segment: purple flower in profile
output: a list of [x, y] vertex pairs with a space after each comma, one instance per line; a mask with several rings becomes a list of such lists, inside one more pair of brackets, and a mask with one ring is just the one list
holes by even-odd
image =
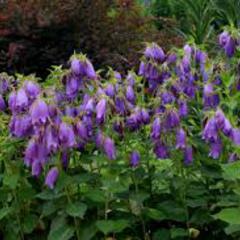
[[197, 50], [195, 56], [195, 60], [197, 64], [205, 64], [207, 56], [206, 53], [202, 52], [201, 50]]
[[133, 104], [135, 103], [135, 95], [134, 90], [132, 86], [127, 86], [126, 93], [126, 97], [129, 102]]
[[235, 40], [231, 37], [230, 36], [227, 40], [225, 47], [224, 45], [225, 53], [227, 56], [228, 57], [230, 58], [233, 57], [235, 52], [236, 48]]
[[220, 156], [222, 149], [222, 144], [220, 139], [216, 140], [218, 141], [212, 142], [210, 144], [210, 151], [209, 156], [213, 158], [214, 159], [220, 158], [218, 157]]
[[24, 89], [22, 88], [18, 90], [16, 95], [16, 99], [15, 106], [18, 111], [21, 111], [26, 110], [29, 104], [28, 98], [26, 93]]
[[34, 161], [32, 164], [32, 176], [39, 177], [42, 171], [42, 164], [38, 161]]
[[52, 126], [48, 125], [46, 129], [45, 136], [45, 138], [47, 150], [49, 153], [54, 152], [56, 152], [59, 146], [59, 144], [57, 132]]
[[84, 71], [82, 63], [77, 59], [75, 57], [71, 62], [71, 71], [76, 75], [84, 74], [83, 73]]
[[38, 126], [38, 125], [42, 125], [46, 123], [49, 116], [49, 113], [47, 104], [43, 100], [39, 99], [38, 99], [36, 100], [35, 100], [30, 109], [30, 113], [32, 120], [32, 124]]
[[165, 159], [168, 158], [169, 155], [167, 146], [161, 142], [157, 142], [156, 144], [155, 142], [154, 151], [155, 155], [156, 153], [157, 158], [161, 159]]
[[159, 139], [159, 136], [160, 138], [162, 128], [161, 127], [161, 122], [159, 117], [156, 117], [153, 122], [151, 129], [151, 138], [154, 139]]
[[66, 85], [66, 93], [67, 97], [71, 99], [75, 98], [78, 92], [80, 85], [80, 83], [76, 76], [71, 76], [67, 78]]
[[178, 126], [180, 122], [180, 120], [179, 116], [177, 112], [173, 110], [171, 110], [167, 112], [164, 126], [168, 129], [170, 129], [174, 128]]
[[181, 66], [183, 74], [184, 73], [189, 73], [191, 69], [191, 66], [189, 58], [186, 56], [184, 56], [181, 62]]
[[215, 118], [218, 129], [223, 129], [225, 124], [225, 120], [226, 120], [225, 116], [221, 109], [217, 109], [217, 110], [215, 114]]
[[129, 72], [126, 79], [129, 85], [133, 87], [135, 84], [135, 78], [133, 74], [134, 73]]
[[220, 101], [218, 94], [214, 93], [213, 86], [213, 85], [209, 83], [204, 86], [203, 95], [203, 103], [205, 108], [209, 108], [208, 107], [212, 108], [216, 108], [218, 105]]
[[84, 65], [85, 69], [85, 73], [88, 78], [91, 79], [96, 79], [97, 75], [91, 62], [87, 59]]
[[107, 102], [105, 98], [102, 98], [98, 103], [96, 106], [96, 119], [97, 123], [101, 124], [102, 123], [105, 121], [106, 112], [107, 108]]
[[91, 115], [91, 113], [93, 113], [95, 109], [95, 102], [93, 98], [89, 98], [89, 99], [86, 104], [84, 110], [86, 111], [87, 115]]
[[57, 180], [59, 173], [58, 168], [56, 167], [52, 167], [54, 168], [51, 168], [47, 174], [46, 178], [45, 179], [45, 185], [46, 185], [51, 189], [53, 189]]
[[115, 90], [113, 84], [108, 84], [106, 88], [105, 87], [105, 92], [107, 96], [112, 97], [114, 97], [115, 93]]
[[4, 100], [1, 94], [0, 96], [0, 111], [4, 111], [6, 109], [6, 105]]
[[0, 80], [0, 94], [4, 95], [9, 89], [9, 83], [8, 79], [2, 78]]
[[60, 125], [59, 130], [59, 139], [62, 146], [67, 147], [74, 147], [75, 143], [75, 137], [74, 132], [72, 126], [64, 122], [63, 121]]
[[191, 46], [188, 44], [186, 44], [183, 49], [184, 49], [184, 53], [186, 57], [190, 59], [191, 58], [192, 50]]
[[61, 154], [61, 161], [62, 165], [65, 170], [68, 168], [69, 160], [69, 155], [67, 151], [63, 151]]
[[172, 53], [168, 55], [167, 60], [166, 60], [168, 64], [172, 64], [176, 62], [177, 58], [177, 55], [174, 53]]
[[220, 46], [224, 47], [225, 46], [227, 42], [230, 37], [229, 33], [225, 31], [223, 32], [219, 35], [219, 42]]
[[216, 119], [213, 117], [209, 119], [206, 124], [203, 131], [202, 138], [207, 141], [214, 142], [218, 140], [218, 130], [216, 122]]
[[141, 61], [139, 68], [138, 74], [141, 75], [145, 75], [145, 63]]
[[106, 154], [109, 159], [112, 160], [116, 159], [116, 152], [115, 145], [112, 139], [108, 137], [107, 136], [104, 140], [103, 147]]
[[193, 151], [191, 146], [187, 146], [185, 149], [184, 154], [184, 163], [185, 165], [189, 165], [192, 164], [193, 160]]
[[233, 129], [231, 124], [229, 120], [226, 118], [225, 119], [224, 124], [222, 129], [221, 129], [225, 136], [230, 137], [232, 136]]
[[125, 114], [126, 110], [125, 103], [123, 99], [118, 97], [115, 99], [115, 104], [116, 110], [118, 113], [122, 115]]
[[175, 98], [171, 92], [163, 92], [161, 95], [162, 102], [165, 106], [165, 104], [169, 104], [173, 102], [174, 102]]
[[183, 118], [181, 117], [186, 117], [188, 113], [188, 106], [186, 101], [184, 100], [179, 100], [178, 105], [179, 107], [178, 112], [180, 117]]
[[150, 118], [149, 114], [147, 110], [143, 108], [142, 110], [141, 108], [141, 119], [143, 124], [149, 124], [150, 120]]
[[36, 158], [37, 158], [37, 153], [38, 149], [36, 141], [33, 139], [31, 139], [28, 143], [27, 147], [24, 154], [24, 162], [27, 167], [31, 166]]
[[102, 132], [103, 131], [98, 131], [96, 135], [95, 141], [96, 145], [99, 149], [102, 148], [105, 140], [105, 138]]
[[186, 147], [186, 135], [185, 131], [181, 128], [177, 131], [176, 138], [176, 148], [179, 149], [185, 149]]
[[137, 151], [133, 151], [130, 156], [130, 163], [132, 167], [137, 167], [139, 165], [140, 159], [140, 155]]
[[86, 127], [82, 121], [78, 121], [76, 125], [76, 129], [79, 137], [83, 140], [87, 140], [88, 138], [88, 131]]
[[37, 99], [36, 98], [40, 93], [40, 87], [38, 86], [39, 85], [31, 81], [26, 81], [24, 84], [24, 88], [29, 99], [33, 100]]
[[8, 105], [12, 113], [14, 113], [16, 110], [16, 99], [17, 95], [15, 91], [14, 91], [10, 93], [8, 101]]
[[238, 146], [240, 146], [240, 129], [233, 129], [232, 134], [232, 139], [235, 145], [236, 144]]

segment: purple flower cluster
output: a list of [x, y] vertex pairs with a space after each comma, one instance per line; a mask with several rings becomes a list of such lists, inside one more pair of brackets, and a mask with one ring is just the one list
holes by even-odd
[[[14, 85], [5, 80], [0, 78], [0, 111], [7, 109], [11, 112], [11, 120], [9, 124], [10, 133], [15, 137], [23, 138], [28, 140], [24, 155], [25, 165], [32, 168], [32, 175], [38, 177], [44, 169], [49, 168], [45, 181], [46, 185], [52, 189], [57, 181], [60, 169], [67, 169], [69, 164], [72, 151], [85, 151], [90, 143], [95, 149], [104, 153], [110, 161], [118, 158], [117, 146], [119, 142], [126, 144], [123, 140], [134, 132], [133, 136], [141, 135], [146, 140], [150, 140], [151, 144], [149, 151], [154, 153], [158, 159], [171, 158], [173, 151], [180, 152], [185, 165], [192, 165], [195, 150], [192, 145], [190, 128], [186, 125], [186, 121], [193, 110], [191, 104], [200, 98], [204, 113], [215, 111], [214, 115], [208, 119], [202, 132], [202, 138], [210, 147], [209, 156], [215, 159], [220, 157], [223, 143], [222, 134], [236, 144], [240, 145], [240, 130], [234, 128], [219, 107], [220, 103], [220, 97], [217, 90], [220, 83], [216, 83], [216, 76], [213, 68], [209, 67], [207, 54], [195, 46], [186, 44], [181, 53], [166, 53], [157, 44], [150, 44], [146, 47], [139, 69], [139, 76], [130, 71], [125, 78], [119, 73], [111, 70], [108, 81], [104, 81], [95, 71], [90, 61], [84, 55], [74, 55], [70, 61], [70, 69], [64, 73], [60, 80], [60, 86], [43, 89], [32, 79]], [[140, 163], [140, 151], [134, 146], [131, 151], [130, 158], [130, 166], [137, 167]], [[229, 40], [229, 35], [223, 34], [221, 41], [222, 46], [226, 45]], [[12, 90], [9, 95], [10, 87]], [[231, 159], [235, 159], [232, 155]]]

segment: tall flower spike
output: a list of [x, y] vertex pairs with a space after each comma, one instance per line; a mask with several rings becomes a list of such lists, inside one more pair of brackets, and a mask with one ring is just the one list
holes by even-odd
[[218, 139], [218, 131], [215, 118], [213, 116], [212, 118], [208, 120], [204, 128], [202, 136], [204, 140], [209, 141], [217, 141]]
[[54, 168], [51, 168], [47, 174], [46, 178], [45, 179], [45, 185], [46, 185], [51, 189], [53, 189], [57, 180], [59, 173], [58, 168], [56, 167], [52, 167]]

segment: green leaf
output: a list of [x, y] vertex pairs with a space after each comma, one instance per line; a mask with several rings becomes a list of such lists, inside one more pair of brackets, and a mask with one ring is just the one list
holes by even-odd
[[162, 221], [160, 220], [166, 219], [166, 215], [162, 212], [156, 209], [150, 208], [149, 208], [145, 209], [145, 211], [146, 216], [148, 216], [148, 217], [157, 221]]
[[0, 209], [0, 220], [1, 220], [10, 213], [11, 213], [13, 209], [11, 207], [9, 208], [4, 208]]
[[50, 240], [67, 240], [72, 238], [74, 234], [74, 230], [73, 227], [68, 226], [66, 221], [65, 216], [55, 216], [57, 217], [53, 219], [51, 224], [51, 228], [47, 239]]
[[62, 194], [64, 193], [59, 194], [61, 193], [58, 194], [53, 191], [49, 190], [46, 190], [36, 195], [37, 198], [44, 200], [51, 200], [59, 198], [64, 195]]
[[153, 235], [153, 240], [170, 240], [170, 231], [167, 229], [159, 229], [161, 230], [157, 230]]
[[237, 232], [240, 232], [240, 225], [237, 225], [233, 224], [235, 225], [230, 225], [224, 229], [225, 233], [228, 235], [230, 235]]
[[174, 228], [172, 229], [171, 230], [171, 239], [182, 237], [186, 237], [190, 234], [189, 233], [186, 229], [180, 228]]
[[235, 180], [240, 179], [240, 162], [238, 161], [235, 162], [226, 164], [223, 164], [221, 165], [224, 172], [223, 175], [224, 179], [229, 180]]
[[78, 217], [83, 218], [84, 215], [87, 209], [87, 205], [83, 203], [79, 202], [75, 203], [71, 203], [67, 205], [66, 210], [67, 214], [73, 217]]
[[103, 191], [97, 190], [93, 190], [89, 191], [89, 192], [85, 194], [85, 196], [94, 202], [103, 203], [105, 203], [105, 196]]
[[88, 223], [84, 225], [81, 224], [81, 227], [79, 232], [80, 238], [82, 240], [90, 240], [96, 235], [97, 231], [97, 229], [95, 223], [93, 224], [88, 224]]
[[226, 222], [230, 224], [234, 224], [236, 225], [240, 224], [240, 208], [227, 208], [223, 209], [218, 213], [214, 215], [214, 218], [219, 219]]
[[123, 219], [121, 220], [100, 220], [96, 222], [96, 224], [97, 228], [101, 231], [106, 235], [109, 233], [114, 232], [112, 233], [117, 233], [122, 231], [129, 226], [129, 221]]
[[26, 216], [24, 216], [23, 229], [24, 233], [27, 233], [28, 234], [32, 232], [35, 228], [38, 222], [38, 217], [36, 215], [30, 214]]
[[42, 215], [43, 217], [48, 216], [55, 212], [56, 212], [57, 208], [57, 206], [53, 203], [55, 202], [50, 201], [48, 202], [46, 202], [43, 206]]
[[9, 175], [4, 175], [3, 183], [4, 185], [9, 187], [14, 190], [15, 189], [16, 189], [19, 178], [19, 174], [13, 174]]

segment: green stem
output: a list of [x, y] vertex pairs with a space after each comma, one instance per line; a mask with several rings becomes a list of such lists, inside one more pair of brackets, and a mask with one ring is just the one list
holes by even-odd
[[[76, 217], [72, 217], [74, 218], [74, 222], [76, 234], [77, 236], [77, 240], [80, 240], [80, 237], [78, 229], [78, 222]], [[68, 199], [68, 203], [72, 204], [70, 203], [72, 203], [71, 197], [69, 193], [67, 186], [65, 189], [67, 198]]]

